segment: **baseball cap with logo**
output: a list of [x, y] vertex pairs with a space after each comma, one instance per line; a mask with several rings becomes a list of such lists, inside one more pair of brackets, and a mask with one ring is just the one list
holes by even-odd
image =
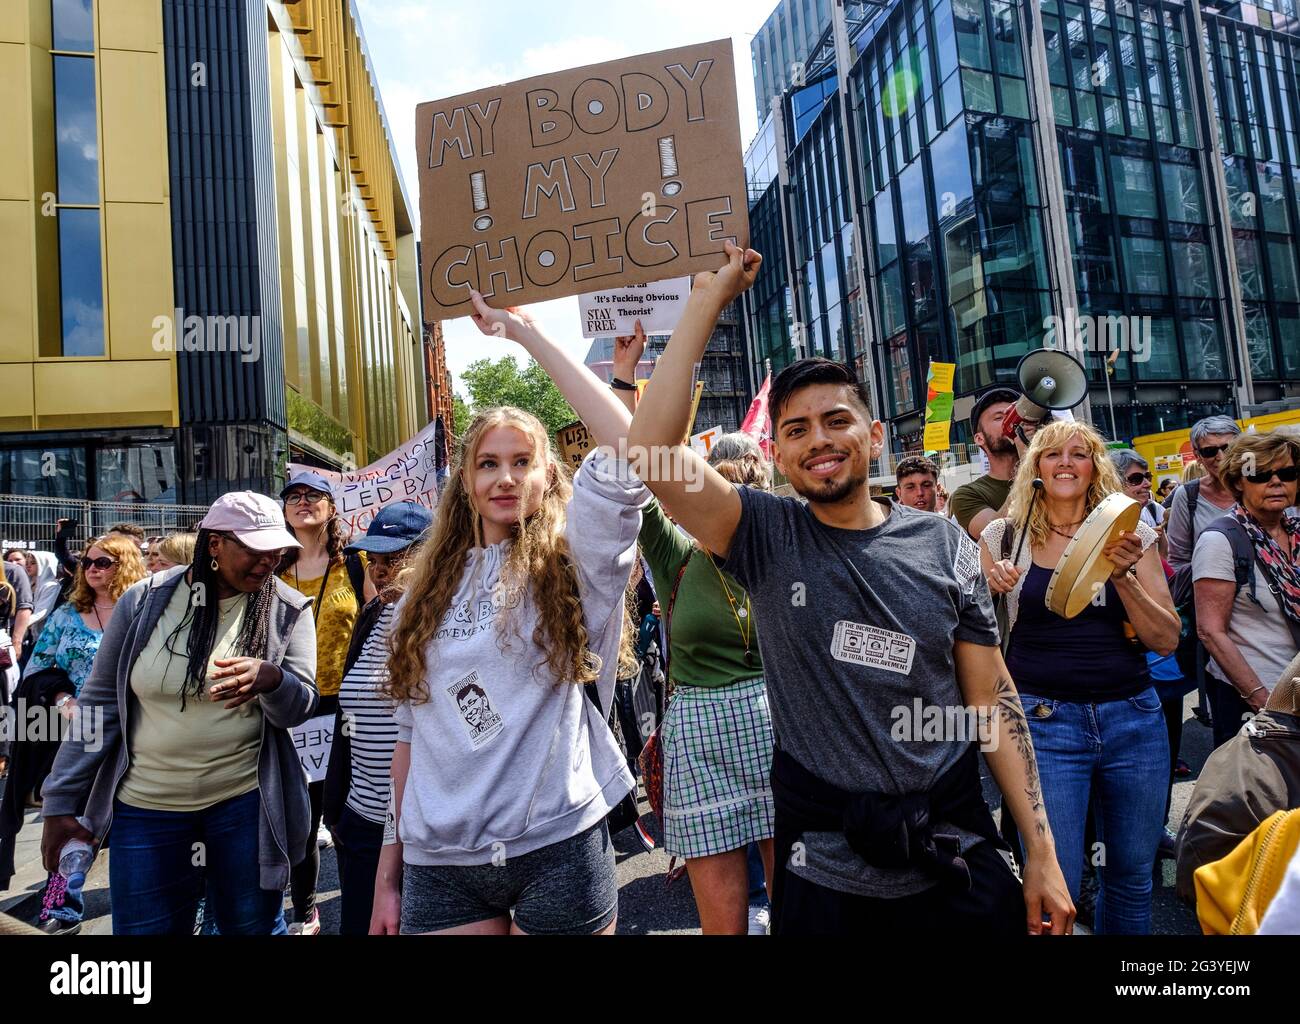
[[365, 551], [380, 554], [387, 554], [402, 550], [421, 539], [432, 523], [433, 515], [427, 508], [414, 502], [399, 502], [383, 507], [372, 519], [365, 535], [347, 546], [346, 551]]
[[273, 498], [251, 491], [235, 491], [223, 495], [215, 501], [197, 528], [233, 534], [240, 542], [255, 550], [264, 551], [301, 546], [287, 528], [281, 507]]

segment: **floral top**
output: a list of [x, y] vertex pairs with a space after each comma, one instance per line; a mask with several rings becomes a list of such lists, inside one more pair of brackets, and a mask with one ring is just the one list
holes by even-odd
[[94, 658], [103, 636], [101, 631], [87, 628], [74, 606], [66, 602], [57, 608], [50, 616], [42, 629], [25, 670], [25, 675], [56, 666], [67, 673], [76, 689], [74, 696], [78, 696], [82, 687], [89, 676]]

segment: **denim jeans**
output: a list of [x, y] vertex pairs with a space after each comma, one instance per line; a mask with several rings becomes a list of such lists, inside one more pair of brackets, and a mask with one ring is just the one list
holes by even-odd
[[[1160, 698], [1152, 687], [1132, 698], [1095, 704], [1055, 701], [1027, 694], [1021, 695], [1034, 747], [1048, 821], [1054, 837], [1058, 861], [1073, 900], [1078, 901], [1085, 856], [1096, 864], [1100, 885], [1095, 914], [1095, 932], [1113, 934], [1148, 934], [1151, 921], [1152, 875], [1165, 815], [1165, 791], [1169, 768], [1168, 738]], [[1090, 797], [1094, 807], [1097, 849], [1085, 849], [1085, 827]]]
[[334, 832], [336, 840], [335, 847], [341, 893], [341, 912], [340, 935], [367, 935], [373, 910], [374, 887], [383, 841], [383, 825], [367, 820], [345, 805]]
[[115, 800], [111, 831], [110, 888], [114, 935], [141, 934], [192, 935], [199, 899], [207, 894], [205, 914], [211, 914], [222, 935], [261, 935], [286, 933], [282, 892], [261, 889], [259, 879], [259, 824], [261, 811], [259, 791], [255, 790], [196, 812], [176, 812], [139, 809]]

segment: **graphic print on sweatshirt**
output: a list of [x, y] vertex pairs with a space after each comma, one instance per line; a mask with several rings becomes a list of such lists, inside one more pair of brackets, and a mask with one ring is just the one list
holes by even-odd
[[521, 604], [521, 593], [515, 592], [507, 596], [503, 589], [497, 588], [489, 599], [480, 595], [474, 598], [453, 603], [444, 615], [434, 639], [434, 643], [463, 641], [492, 626], [503, 609], [513, 610]]
[[479, 674], [476, 669], [448, 687], [446, 692], [456, 704], [458, 712], [468, 731], [471, 746], [476, 750], [503, 730], [503, 717], [492, 708], [489, 697], [480, 680]]

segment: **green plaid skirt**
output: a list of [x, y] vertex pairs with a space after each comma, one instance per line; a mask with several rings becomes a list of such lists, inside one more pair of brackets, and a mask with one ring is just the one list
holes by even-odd
[[764, 679], [760, 678], [715, 688], [677, 685], [668, 707], [660, 732], [664, 762], [664, 847], [668, 855], [689, 858], [709, 856], [745, 847], [750, 842], [774, 837], [774, 810], [770, 779], [773, 751], [773, 737]]

